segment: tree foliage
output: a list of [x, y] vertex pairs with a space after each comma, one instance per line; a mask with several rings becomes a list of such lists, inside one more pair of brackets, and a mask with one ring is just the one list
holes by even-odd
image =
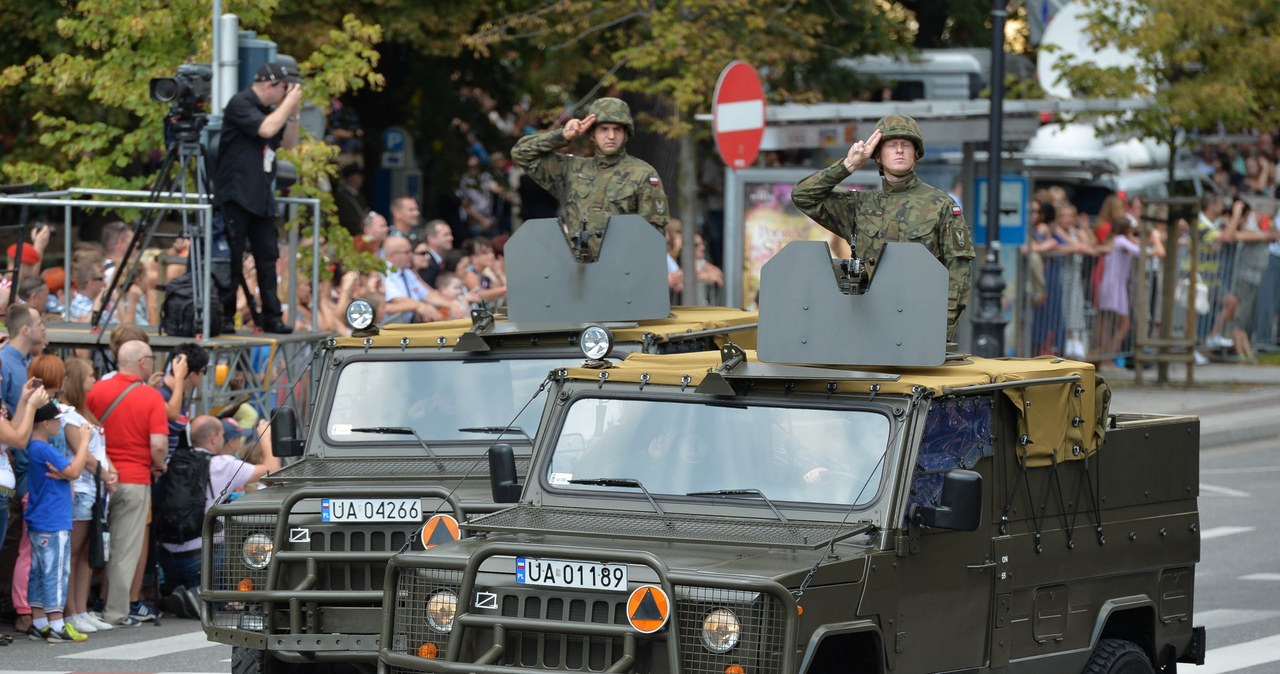
[[[864, 53], [901, 50], [911, 40], [904, 25], [890, 19], [879, 6], [855, 0], [668, 0], [548, 0], [487, 22], [465, 39], [467, 45], [482, 54], [498, 48], [535, 46], [544, 60], [555, 63], [553, 70], [569, 88], [582, 76], [593, 84], [573, 102], [584, 103], [603, 89], [614, 87], [664, 102], [672, 114], [655, 120], [661, 131], [673, 137], [690, 132], [693, 113], [708, 111], [717, 75], [733, 59], [750, 62], [762, 72], [773, 100], [812, 99], [809, 87], [825, 61]], [[809, 63], [809, 68], [798, 70], [789, 66]]]
[[1130, 65], [1102, 67], [1082, 56], [1065, 57], [1057, 66], [1065, 82], [1088, 97], [1124, 98], [1138, 97], [1152, 102], [1152, 106], [1104, 123], [1108, 131], [1125, 132], [1174, 144], [1184, 131], [1216, 130], [1219, 124], [1230, 132], [1273, 127], [1280, 123], [1280, 92], [1274, 84], [1280, 79], [1280, 64], [1273, 56], [1280, 47], [1280, 37], [1274, 29], [1280, 16], [1280, 6], [1272, 0], [1081, 0], [1087, 9], [1088, 37], [1095, 48], [1110, 46], [1133, 55]]
[[[33, 37], [20, 45], [27, 53], [12, 54], [0, 66], [0, 96], [12, 105], [7, 112], [27, 121], [14, 132], [0, 178], [58, 189], [75, 185], [138, 190], [152, 182], [156, 156], [164, 151], [163, 120], [169, 107], [149, 99], [148, 84], [150, 78], [172, 76], [181, 62], [209, 62], [212, 44], [212, 17], [209, 4], [200, 0], [81, 0], [70, 7], [28, 2], [31, 8], [7, 7], [3, 18], [28, 19]], [[380, 87], [383, 79], [376, 72], [381, 29], [346, 14], [333, 23], [303, 22], [291, 27], [287, 42], [307, 78], [305, 97], [323, 107], [333, 98], [362, 87]], [[323, 197], [332, 213], [331, 199], [315, 185], [332, 172], [333, 147], [305, 138], [296, 149], [281, 154], [298, 166], [301, 179], [295, 195]], [[239, 15], [242, 27], [270, 36], [280, 0], [229, 0], [223, 10]], [[16, 33], [13, 23], [3, 32]]]
[[990, 46], [990, 20], [991, 2], [987, 0], [900, 0], [902, 6], [913, 13], [916, 22], [914, 46], [923, 49], [963, 46], [974, 47]]

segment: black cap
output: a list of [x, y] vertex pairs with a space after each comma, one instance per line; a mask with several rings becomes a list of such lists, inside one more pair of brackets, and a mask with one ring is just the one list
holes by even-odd
[[36, 422], [42, 422], [59, 417], [60, 411], [56, 403], [51, 401], [36, 410], [34, 420]]
[[274, 82], [283, 81], [289, 83], [301, 83], [302, 80], [296, 64], [284, 62], [272, 62], [264, 64], [260, 67], [254, 81], [265, 81]]

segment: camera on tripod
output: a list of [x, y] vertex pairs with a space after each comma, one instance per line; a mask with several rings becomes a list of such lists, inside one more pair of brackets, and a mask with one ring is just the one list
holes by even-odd
[[174, 77], [151, 78], [149, 88], [151, 101], [172, 104], [178, 107], [195, 108], [200, 104], [210, 102], [213, 72], [211, 65], [207, 63], [180, 64]]
[[149, 87], [151, 101], [171, 103], [171, 108], [165, 119], [165, 141], [167, 147], [177, 143], [198, 143], [200, 134], [208, 119], [202, 105], [210, 102], [213, 72], [211, 65], [207, 63], [180, 64], [174, 77], [151, 78]]

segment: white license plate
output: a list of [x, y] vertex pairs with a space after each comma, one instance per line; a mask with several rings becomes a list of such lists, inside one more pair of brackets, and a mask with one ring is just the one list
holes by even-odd
[[392, 499], [321, 499], [321, 519], [326, 522], [401, 522], [420, 521], [422, 514], [420, 499], [412, 498], [396, 498]]
[[606, 564], [577, 561], [533, 558], [516, 558], [516, 583], [571, 588], [622, 592], [628, 590], [627, 575], [627, 568], [625, 564]]

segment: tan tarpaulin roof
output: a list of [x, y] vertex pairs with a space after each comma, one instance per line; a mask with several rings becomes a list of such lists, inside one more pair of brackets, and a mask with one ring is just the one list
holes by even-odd
[[[758, 313], [723, 307], [672, 307], [670, 316], [665, 319], [638, 321], [636, 327], [613, 329], [616, 342], [639, 342], [645, 334], [653, 334], [666, 338], [685, 333], [724, 328], [758, 322]], [[444, 346], [456, 345], [461, 336], [472, 329], [470, 318], [421, 324], [394, 324], [383, 326], [379, 335], [372, 337], [371, 347], [400, 347], [402, 338], [409, 338], [409, 347], [434, 347], [440, 345], [439, 338], [445, 338]], [[755, 331], [733, 333], [731, 339], [735, 344], [755, 346]], [[345, 347], [363, 347], [365, 337], [345, 337], [336, 339], [337, 345]], [[495, 323], [506, 322], [505, 317], [495, 317]]]
[[[969, 386], [1070, 377], [1064, 382], [1007, 388], [1004, 392], [1020, 412], [1019, 435], [1027, 438], [1025, 462], [1030, 467], [1049, 465], [1055, 460], [1064, 461], [1084, 458], [1097, 450], [1104, 435], [1110, 388], [1095, 374], [1092, 364], [1049, 357], [1030, 359], [990, 359], [971, 357], [935, 367], [903, 368], [824, 366], [815, 369], [813, 379], [802, 379], [805, 366], [796, 366], [795, 389], [826, 393], [829, 382], [836, 382], [836, 393], [869, 393], [877, 384], [879, 394], [911, 394], [915, 386], [922, 386], [938, 397]], [[641, 382], [642, 375], [648, 374], [647, 384], [698, 386], [709, 371], [721, 364], [720, 354], [712, 352], [671, 355], [631, 354], [620, 365], [607, 369], [609, 382]], [[840, 370], [854, 376], [859, 372], [899, 375], [896, 380], [858, 379], [833, 379], [817, 370]], [[568, 377], [599, 382], [601, 369], [569, 368]], [[754, 351], [746, 351], [748, 363], [760, 363]]]

